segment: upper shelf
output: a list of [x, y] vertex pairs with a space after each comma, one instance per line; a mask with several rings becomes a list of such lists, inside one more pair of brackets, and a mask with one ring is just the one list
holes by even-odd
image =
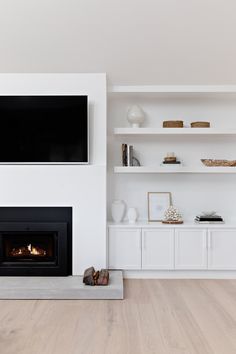
[[236, 135], [236, 129], [214, 128], [115, 128], [114, 130], [114, 134], [117, 135]]
[[150, 85], [124, 86], [112, 86], [108, 87], [108, 93], [236, 93], [236, 85]]

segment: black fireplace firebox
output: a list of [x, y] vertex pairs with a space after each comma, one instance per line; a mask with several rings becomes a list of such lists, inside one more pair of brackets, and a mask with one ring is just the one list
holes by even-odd
[[15, 276], [67, 276], [72, 274], [72, 208], [68, 207], [0, 207], [0, 275]]

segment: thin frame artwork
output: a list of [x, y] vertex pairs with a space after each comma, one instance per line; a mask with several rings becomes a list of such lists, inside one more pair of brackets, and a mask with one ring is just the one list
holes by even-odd
[[151, 222], [159, 222], [163, 220], [164, 218], [164, 214], [168, 207], [172, 205], [171, 193], [169, 192], [148, 192], [148, 221]]

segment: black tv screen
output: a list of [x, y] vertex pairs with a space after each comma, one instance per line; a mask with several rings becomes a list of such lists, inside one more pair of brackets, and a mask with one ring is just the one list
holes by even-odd
[[0, 163], [88, 163], [88, 100], [87, 96], [0, 96]]

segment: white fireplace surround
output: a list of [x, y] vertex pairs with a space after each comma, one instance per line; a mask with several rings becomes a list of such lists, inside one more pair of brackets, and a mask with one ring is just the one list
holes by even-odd
[[106, 267], [106, 74], [0, 74], [0, 95], [89, 95], [90, 147], [90, 165], [86, 166], [80, 165], [0, 165], [0, 206], [73, 206], [73, 275], [81, 275], [86, 267], [93, 265], [97, 268]]

